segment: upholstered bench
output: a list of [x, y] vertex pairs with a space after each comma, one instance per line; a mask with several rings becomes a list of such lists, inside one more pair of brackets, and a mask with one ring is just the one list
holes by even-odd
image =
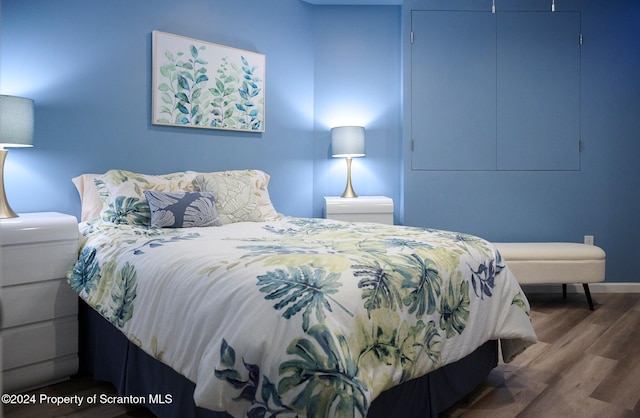
[[494, 243], [504, 261], [513, 273], [520, 284], [545, 284], [558, 283], [563, 285], [563, 297], [566, 297], [567, 283], [582, 283], [590, 309], [595, 310], [588, 285], [590, 283], [602, 282], [605, 278], [605, 252], [597, 246], [578, 243], [558, 242], [510, 242], [508, 243]]

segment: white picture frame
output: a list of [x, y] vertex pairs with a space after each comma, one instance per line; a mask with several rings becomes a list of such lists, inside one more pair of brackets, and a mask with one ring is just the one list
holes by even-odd
[[265, 132], [265, 72], [266, 56], [261, 54], [158, 31], [152, 31], [152, 124], [160, 125], [256, 132]]

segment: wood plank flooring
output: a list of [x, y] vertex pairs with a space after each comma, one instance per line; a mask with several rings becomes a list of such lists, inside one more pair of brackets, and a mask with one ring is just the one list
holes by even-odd
[[531, 347], [509, 364], [500, 364], [478, 388], [446, 413], [444, 417], [541, 418], [640, 417], [640, 294], [594, 294], [595, 311], [589, 311], [583, 294], [570, 294], [565, 301], [560, 294], [544, 295], [530, 293], [529, 298], [532, 308], [532, 320], [539, 342]]
[[[528, 294], [532, 307], [532, 319], [539, 341], [509, 364], [500, 364], [478, 388], [445, 413], [442, 417], [541, 418], [640, 417], [640, 294], [593, 294], [596, 310], [590, 312], [583, 294], [569, 294], [565, 301], [560, 294]], [[56, 407], [47, 404], [27, 406], [4, 405], [5, 418], [21, 417], [25, 418], [74, 417], [100, 418], [133, 417], [154, 417], [149, 411], [139, 406], [113, 405], [69, 405]], [[109, 384], [93, 381], [90, 377], [82, 376], [31, 392], [37, 394], [45, 393], [57, 396], [90, 395], [104, 393], [115, 395], [115, 389]]]

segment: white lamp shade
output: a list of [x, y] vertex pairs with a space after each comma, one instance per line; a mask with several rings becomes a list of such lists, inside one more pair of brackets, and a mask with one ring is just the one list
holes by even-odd
[[356, 126], [344, 126], [340, 127], [331, 128], [331, 137], [332, 157], [360, 157], [365, 155], [365, 146], [364, 127]]
[[34, 107], [33, 100], [14, 96], [0, 95], [0, 147], [27, 147], [32, 146], [33, 142], [34, 124]]

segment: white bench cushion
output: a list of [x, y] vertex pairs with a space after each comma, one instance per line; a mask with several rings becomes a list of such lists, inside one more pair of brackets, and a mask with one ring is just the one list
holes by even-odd
[[573, 283], [589, 283], [602, 282], [605, 277], [605, 253], [600, 247], [578, 243], [552, 242], [533, 243], [515, 242], [513, 243], [494, 243], [506, 263], [520, 284]]

